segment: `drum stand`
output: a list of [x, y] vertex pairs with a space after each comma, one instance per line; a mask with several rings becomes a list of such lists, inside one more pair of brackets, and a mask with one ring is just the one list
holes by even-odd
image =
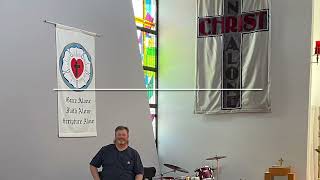
[[[212, 160], [213, 164], [212, 165], [212, 169], [214, 169], [214, 164], [217, 164], [216, 165], [216, 170], [215, 168], [216, 172], [215, 175], [216, 173], [216, 180], [220, 179], [219, 178], [219, 169], [220, 171], [219, 164], [219, 159]], [[217, 162], [215, 163], [214, 162], [215, 160]]]
[[[220, 179], [219, 178], [220, 169], [219, 164], [219, 160], [222, 159], [226, 158], [226, 156], [218, 156], [216, 155], [215, 157], [211, 157], [206, 159], [207, 160], [212, 160], [213, 162], [216, 161], [216, 172], [217, 170], [216, 176], [216, 180]], [[214, 162], [213, 165], [212, 169], [214, 169]]]
[[216, 172], [217, 170], [216, 176], [216, 180], [220, 179], [219, 178], [219, 159], [217, 159], [216, 162]]

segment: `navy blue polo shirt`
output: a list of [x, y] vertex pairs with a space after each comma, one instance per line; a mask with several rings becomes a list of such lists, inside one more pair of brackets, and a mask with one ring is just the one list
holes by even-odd
[[138, 174], [143, 174], [143, 165], [141, 161], [140, 157], [137, 151], [130, 147], [129, 147], [123, 151], [119, 151], [116, 147], [115, 144], [111, 144], [101, 148], [100, 150], [95, 156], [89, 164], [98, 168], [102, 166], [103, 167], [102, 172], [102, 180], [135, 180], [135, 176]]

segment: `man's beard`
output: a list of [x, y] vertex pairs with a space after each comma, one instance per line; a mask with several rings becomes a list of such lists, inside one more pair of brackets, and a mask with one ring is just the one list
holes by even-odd
[[127, 145], [129, 142], [126, 140], [121, 138], [119, 139], [115, 139], [115, 143], [119, 144], [120, 145]]

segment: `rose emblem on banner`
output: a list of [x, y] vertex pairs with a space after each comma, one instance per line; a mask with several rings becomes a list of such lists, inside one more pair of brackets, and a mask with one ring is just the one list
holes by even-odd
[[88, 88], [92, 80], [93, 74], [93, 67], [90, 54], [87, 51], [81, 44], [77, 43], [72, 43], [65, 46], [61, 54], [59, 62], [60, 73], [65, 84], [71, 89], [84, 89]]

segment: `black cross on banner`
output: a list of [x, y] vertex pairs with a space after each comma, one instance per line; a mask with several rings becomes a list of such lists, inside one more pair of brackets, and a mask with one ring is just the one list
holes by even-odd
[[80, 67], [80, 64], [79, 66], [78, 61], [76, 61], [76, 64], [74, 66], [76, 70], [75, 75], [75, 77], [78, 77], [78, 71]]
[[[222, 72], [221, 77], [223, 89], [242, 89], [242, 64], [241, 60], [242, 56], [242, 38], [244, 34], [253, 33], [260, 31], [268, 31], [269, 27], [268, 16], [268, 11], [267, 9], [250, 12], [242, 12], [242, 0], [224, 0], [223, 7], [224, 15], [222, 16], [198, 17], [198, 38], [205, 38], [209, 37], [222, 36], [223, 42], [223, 56], [221, 60], [222, 62]], [[230, 91], [222, 91], [221, 95], [222, 103], [222, 110], [238, 109], [242, 109], [242, 92], [229, 90]]]

